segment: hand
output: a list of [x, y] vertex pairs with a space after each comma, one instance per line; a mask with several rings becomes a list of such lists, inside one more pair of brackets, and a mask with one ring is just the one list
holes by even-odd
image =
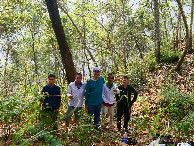
[[58, 114], [59, 113], [59, 109], [56, 109], [55, 112], [56, 113]]
[[68, 97], [71, 99], [73, 99], [73, 95], [72, 94]]
[[117, 93], [117, 87], [113, 90], [115, 94], [116, 91]]

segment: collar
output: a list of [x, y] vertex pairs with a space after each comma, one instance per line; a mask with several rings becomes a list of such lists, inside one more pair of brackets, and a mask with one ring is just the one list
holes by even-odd
[[106, 86], [110, 89], [115, 85], [115, 83], [112, 83], [112, 84], [111, 88], [108, 86], [108, 82], [106, 82]]
[[47, 86], [50, 88], [52, 88], [56, 86], [54, 83], [54, 86], [50, 87], [49, 84]]
[[79, 90], [82, 85], [82, 82], [81, 82], [79, 87], [78, 88], [75, 80], [75, 85]]
[[123, 89], [127, 89], [129, 85], [128, 84], [126, 88], [124, 88], [124, 85], [122, 85]]

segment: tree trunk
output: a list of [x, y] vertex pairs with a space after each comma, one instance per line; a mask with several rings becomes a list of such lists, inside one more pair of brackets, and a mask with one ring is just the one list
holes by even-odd
[[160, 62], [160, 35], [159, 20], [159, 7], [158, 0], [153, 0], [154, 2], [154, 23], [155, 27], [154, 25], [155, 33], [155, 53], [156, 61], [159, 62]]
[[178, 14], [178, 18], [176, 32], [176, 39], [174, 45], [174, 50], [178, 50], [178, 45], [180, 37], [178, 34], [179, 34], [179, 32], [181, 24], [181, 15], [179, 11]]
[[180, 12], [183, 18], [184, 26], [185, 24], [186, 34], [186, 46], [184, 51], [176, 66], [175, 70], [178, 71], [180, 71], [180, 68], [185, 56], [186, 56], [187, 53], [189, 49], [189, 41], [190, 43], [189, 38], [189, 31], [187, 22], [186, 17], [183, 10], [182, 5], [180, 1], [181, 0], [176, 0], [178, 4]]
[[32, 39], [33, 43], [32, 41], [32, 45], [31, 48], [32, 46], [33, 55], [33, 59], [35, 67], [35, 78], [37, 78], [38, 74], [38, 69], [37, 65], [36, 56], [35, 44], [34, 40], [35, 42], [34, 38], [35, 36], [34, 32], [31, 31]]
[[189, 51], [191, 53], [193, 53], [192, 42], [192, 33], [193, 19], [193, 10], [194, 4], [194, 0], [192, 0], [191, 5], [191, 16], [190, 29], [190, 35], [189, 42], [190, 40], [189, 45], [190, 43], [189, 48], [190, 48]]
[[7, 98], [9, 94], [8, 79], [7, 78], [8, 76], [7, 69], [9, 57], [8, 59], [9, 55], [9, 53], [12, 47], [10, 43], [8, 44], [7, 45], [7, 49], [5, 51], [6, 55], [5, 56], [5, 62], [4, 71], [4, 75], [3, 80], [4, 82], [5, 96], [3, 96]]
[[123, 18], [123, 28], [122, 35], [123, 41], [122, 39], [123, 43], [122, 41], [123, 49], [123, 59], [125, 71], [125, 73], [127, 69], [126, 58], [126, 45], [125, 30], [125, 19], [126, 21], [125, 14], [125, 1], [123, 0], [121, 0], [122, 4], [122, 8], [123, 8], [122, 12]]
[[67, 82], [69, 83], [73, 81], [74, 81], [76, 72], [72, 58], [72, 54], [71, 54], [69, 46], [67, 42], [67, 41], [62, 25], [58, 9], [57, 0], [45, 0], [47, 5], [47, 7], [52, 24], [52, 26], [54, 30], [58, 43], [60, 52], [62, 58], [62, 62], [64, 66], [66, 73]]

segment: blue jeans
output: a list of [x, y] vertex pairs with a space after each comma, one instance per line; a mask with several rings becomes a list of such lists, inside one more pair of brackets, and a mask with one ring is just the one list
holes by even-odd
[[[91, 116], [95, 115], [94, 116], [94, 123], [95, 127], [99, 127], [99, 121], [101, 109], [102, 105], [101, 104], [99, 105], [88, 105], [88, 112], [89, 116]], [[89, 118], [90, 120], [89, 120], [91, 124], [91, 118], [92, 117]]]

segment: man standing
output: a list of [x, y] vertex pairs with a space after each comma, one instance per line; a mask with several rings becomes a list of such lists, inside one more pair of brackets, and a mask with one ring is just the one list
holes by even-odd
[[85, 105], [87, 110], [88, 108], [88, 114], [91, 116], [95, 115], [94, 116], [94, 122], [95, 128], [98, 128], [99, 126], [99, 121], [101, 109], [102, 103], [103, 101], [102, 96], [103, 84], [105, 83], [104, 78], [100, 76], [100, 71], [101, 71], [99, 67], [94, 67], [93, 72], [94, 77], [93, 75], [92, 79], [91, 77], [87, 83], [86, 87], [85, 100]]
[[117, 92], [117, 86], [114, 82], [113, 84], [114, 79], [114, 75], [111, 73], [109, 73], [107, 77], [108, 82], [104, 83], [103, 88], [102, 96], [103, 98], [102, 110], [103, 118], [103, 124], [104, 126], [104, 121], [107, 113], [109, 114], [110, 118], [110, 129], [114, 128], [113, 127], [113, 123], [114, 109], [115, 100], [114, 99], [114, 93]]
[[[131, 109], [132, 105], [137, 99], [137, 93], [136, 91], [132, 86], [128, 85], [129, 81], [129, 80], [128, 76], [124, 76], [122, 80], [122, 85], [118, 87], [118, 88], [120, 92], [120, 94], [116, 94], [117, 106], [117, 127], [119, 131], [121, 128], [121, 118], [124, 113], [124, 124], [123, 128], [127, 130], [128, 126], [128, 122], [130, 119]], [[131, 94], [134, 93], [134, 97], [132, 101], [131, 99]]]
[[48, 82], [49, 84], [43, 87], [42, 93], [45, 95], [45, 98], [42, 104], [42, 108], [45, 113], [48, 113], [48, 118], [52, 118], [51, 119], [50, 123], [53, 124], [54, 124], [54, 130], [58, 129], [57, 128], [56, 119], [57, 121], [57, 114], [59, 113], [59, 109], [61, 101], [61, 96], [60, 87], [59, 87], [54, 84], [55, 82], [55, 75], [51, 74], [48, 77]]
[[[66, 120], [66, 128], [70, 126], [69, 125], [71, 117], [73, 114], [74, 112], [75, 119], [74, 123], [75, 122], [81, 117], [81, 112], [83, 104], [83, 98], [85, 94], [86, 83], [85, 82], [81, 82], [82, 78], [82, 74], [81, 73], [77, 73], [75, 77], [75, 81], [69, 84], [67, 94], [68, 98], [69, 96], [68, 109], [66, 115], [65, 122]], [[67, 130], [68, 132], [68, 129]]]

